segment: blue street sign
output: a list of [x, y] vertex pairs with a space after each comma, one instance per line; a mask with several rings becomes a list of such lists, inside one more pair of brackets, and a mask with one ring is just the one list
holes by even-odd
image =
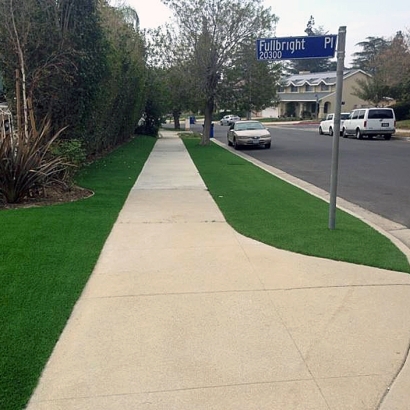
[[337, 35], [326, 35], [322, 36], [287, 37], [279, 38], [270, 38], [258, 39], [256, 44], [257, 50], [257, 60], [287, 60], [313, 58], [332, 58], [335, 54], [337, 39]]

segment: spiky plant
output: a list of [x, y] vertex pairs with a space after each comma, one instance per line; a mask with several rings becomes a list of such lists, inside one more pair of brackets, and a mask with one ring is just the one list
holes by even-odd
[[50, 155], [50, 146], [58, 137], [64, 129], [62, 129], [54, 135], [49, 138], [50, 126], [50, 120], [44, 120], [40, 127], [40, 131], [30, 130], [27, 139], [25, 133], [18, 130], [15, 134], [7, 134], [0, 130], [0, 196], [4, 202], [11, 203], [16, 203], [20, 202], [32, 192], [43, 188], [52, 183], [61, 182], [57, 176], [65, 166], [62, 158]]

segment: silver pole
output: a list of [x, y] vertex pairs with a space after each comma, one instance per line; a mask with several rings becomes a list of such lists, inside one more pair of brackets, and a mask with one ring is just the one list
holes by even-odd
[[346, 26], [341, 26], [338, 33], [337, 56], [337, 67], [336, 90], [336, 100], [334, 122], [334, 128], [332, 154], [331, 177], [329, 213], [329, 229], [335, 230], [336, 210], [337, 186], [338, 176], [339, 141], [340, 135], [340, 123], [342, 100], [344, 66], [346, 34]]

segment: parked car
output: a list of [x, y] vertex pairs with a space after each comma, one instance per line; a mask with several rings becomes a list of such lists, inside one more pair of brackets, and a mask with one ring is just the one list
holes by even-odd
[[[334, 125], [334, 120], [335, 114], [333, 113], [329, 113], [331, 114], [327, 114], [326, 118], [320, 122], [319, 129], [319, 135], [328, 134], [333, 137]], [[341, 113], [340, 120], [340, 135], [343, 135], [343, 132], [342, 132], [344, 120], [348, 118], [350, 114], [351, 113]]]
[[240, 121], [240, 117], [235, 115], [225, 115], [220, 121], [220, 125], [230, 125], [236, 122], [236, 121]]
[[228, 144], [230, 146], [234, 146], [235, 149], [238, 149], [242, 146], [257, 146], [264, 147], [268, 149], [271, 147], [271, 135], [268, 129], [266, 129], [264, 125], [258, 121], [250, 120], [245, 121], [238, 121], [231, 125], [229, 130], [227, 134]]
[[349, 135], [353, 135], [358, 139], [362, 139], [365, 135], [370, 139], [378, 135], [382, 136], [387, 140], [391, 139], [391, 135], [395, 133], [396, 120], [394, 110], [390, 108], [366, 108], [364, 109], [357, 109], [351, 112], [349, 118], [345, 120], [342, 129], [343, 135], [346, 139]]

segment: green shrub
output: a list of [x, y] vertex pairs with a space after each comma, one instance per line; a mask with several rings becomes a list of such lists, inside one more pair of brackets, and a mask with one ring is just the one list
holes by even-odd
[[51, 145], [50, 150], [50, 154], [55, 157], [59, 157], [62, 158], [65, 164], [60, 174], [60, 179], [64, 181], [70, 186], [73, 182], [73, 178], [75, 173], [77, 169], [82, 167], [86, 161], [87, 158], [86, 151], [81, 140], [75, 139], [70, 140], [57, 140]]
[[396, 118], [397, 121], [401, 121], [403, 120], [410, 119], [410, 101], [406, 102], [403, 102], [397, 103], [391, 107], [394, 109], [394, 110]]
[[40, 132], [31, 131], [27, 139], [22, 131], [12, 134], [6, 134], [0, 131], [0, 198], [1, 202], [16, 203], [20, 202], [24, 198], [52, 183], [58, 182], [61, 183], [58, 176], [65, 167], [62, 158], [50, 155], [50, 146], [60, 134], [64, 130], [61, 130], [51, 138], [48, 138], [50, 127], [50, 122], [43, 122]]
[[77, 139], [70, 140], [56, 140], [50, 148], [50, 152], [54, 155], [62, 158], [68, 163], [78, 167], [82, 166], [86, 160], [86, 152], [81, 141]]

